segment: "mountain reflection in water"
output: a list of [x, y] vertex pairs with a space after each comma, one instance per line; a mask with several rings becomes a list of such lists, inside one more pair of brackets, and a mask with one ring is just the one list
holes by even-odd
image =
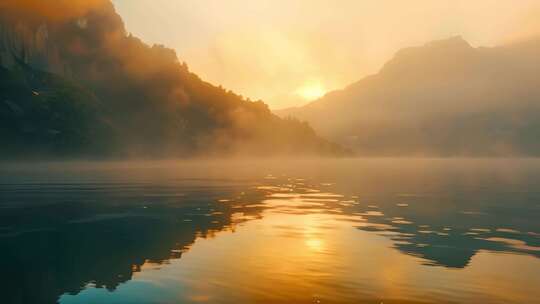
[[46, 166], [25, 170], [13, 167], [5, 169], [1, 179], [0, 254], [4, 303], [358, 303], [472, 303], [476, 301], [494, 303], [533, 303], [539, 299], [540, 271], [540, 191], [540, 162], [529, 160], [520, 162], [494, 161], [463, 162], [451, 161], [342, 160], [309, 162], [296, 166], [278, 164], [238, 167], [234, 164], [158, 165], [134, 169], [130, 166], [70, 167], [62, 169]]

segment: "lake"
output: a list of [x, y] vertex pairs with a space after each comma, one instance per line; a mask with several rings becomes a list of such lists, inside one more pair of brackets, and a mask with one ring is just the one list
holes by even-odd
[[0, 169], [0, 235], [1, 303], [135, 303], [404, 303], [540, 303], [540, 159], [310, 159], [299, 160], [88, 162], [5, 164]]

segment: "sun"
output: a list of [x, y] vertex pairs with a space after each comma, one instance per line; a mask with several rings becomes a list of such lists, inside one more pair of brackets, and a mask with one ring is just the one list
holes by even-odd
[[319, 82], [307, 82], [307, 83], [298, 89], [296, 90], [296, 94], [303, 98], [304, 99], [309, 101], [317, 99], [322, 97], [326, 94], [326, 90], [323, 84]]

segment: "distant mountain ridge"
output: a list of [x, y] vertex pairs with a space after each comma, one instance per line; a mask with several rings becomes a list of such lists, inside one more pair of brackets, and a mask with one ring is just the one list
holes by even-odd
[[[232, 92], [205, 82], [189, 70], [186, 64], [179, 61], [174, 51], [158, 45], [149, 46], [126, 32], [122, 21], [109, 0], [57, 0], [44, 2], [40, 0], [5, 0], [0, 3], [0, 64], [4, 84], [11, 83], [0, 94], [0, 114], [4, 120], [0, 123], [0, 144], [9, 148], [0, 152], [3, 157], [31, 155], [36, 157], [87, 156], [97, 155], [101, 156], [170, 157], [201, 155], [216, 156], [227, 156], [241, 153], [251, 155], [291, 155], [302, 154], [325, 155], [342, 155], [347, 151], [317, 136], [310, 126], [293, 119], [281, 119], [273, 114], [262, 101], [254, 102]], [[69, 128], [57, 124], [69, 120], [65, 111], [70, 107], [73, 117], [84, 116], [81, 108], [72, 108], [81, 96], [87, 96], [81, 104], [95, 108], [93, 117], [79, 122], [89, 124], [88, 128], [70, 121]], [[61, 140], [71, 130], [78, 130], [85, 143], [78, 143], [75, 139]], [[63, 92], [69, 86], [69, 92], [51, 99], [44, 92]], [[95, 133], [91, 129], [107, 130]]]
[[461, 37], [453, 37], [449, 39], [429, 43], [423, 46], [402, 49], [374, 75], [369, 76], [340, 91], [331, 92], [324, 97], [303, 107], [287, 109], [275, 112], [282, 117], [293, 117], [307, 121], [322, 135], [347, 145], [363, 155], [389, 155], [394, 156], [411, 155], [450, 156], [507, 156], [511, 155], [540, 156], [540, 38], [513, 44], [490, 48], [474, 48]]

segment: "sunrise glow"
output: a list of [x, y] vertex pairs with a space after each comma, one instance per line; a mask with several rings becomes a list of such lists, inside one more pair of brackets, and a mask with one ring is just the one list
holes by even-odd
[[304, 99], [310, 101], [315, 100], [324, 96], [327, 92], [325, 88], [321, 83], [317, 82], [308, 82], [303, 86], [296, 91], [296, 94], [303, 98]]
[[0, 304], [173, 303], [211, 304], [368, 303], [395, 304], [540, 303], [540, 218], [538, 199], [540, 177], [540, 0], [227, 0], [0, 0], [0, 260], [2, 264]]

